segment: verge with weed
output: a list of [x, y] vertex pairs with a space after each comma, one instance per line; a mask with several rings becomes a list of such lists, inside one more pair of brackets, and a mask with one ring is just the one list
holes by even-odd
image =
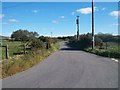
[[6, 78], [5, 77], [13, 75], [17, 73], [28, 69], [42, 61], [47, 57], [57, 50], [59, 49], [59, 44], [57, 43], [53, 44], [52, 43], [51, 48], [47, 49], [45, 49], [33, 50], [27, 54], [24, 55], [17, 59], [13, 58], [12, 58], [9, 60], [3, 61], [2, 64], [2, 78]]

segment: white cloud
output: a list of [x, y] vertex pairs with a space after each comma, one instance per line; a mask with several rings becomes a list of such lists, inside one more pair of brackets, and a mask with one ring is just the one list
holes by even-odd
[[61, 19], [64, 19], [66, 17], [64, 16], [60, 16]]
[[14, 19], [10, 19], [9, 22], [20, 22], [18, 20]]
[[5, 25], [9, 23], [4, 22], [0, 22], [0, 25]]
[[114, 26], [120, 26], [120, 24], [116, 23], [114, 24], [112, 25]]
[[[76, 12], [78, 12], [82, 14], [88, 14], [92, 13], [92, 8], [90, 7], [85, 8], [77, 9]], [[94, 7], [94, 11], [95, 10], [97, 9], [98, 12], [98, 10], [97, 7]]]
[[34, 13], [38, 13], [38, 10], [33, 10], [32, 12]]
[[74, 12], [70, 13], [73, 15], [76, 13]]
[[52, 23], [56, 24], [60, 23], [58, 21], [54, 20], [52, 20]]
[[103, 11], [107, 8], [102, 8], [102, 12]]
[[78, 12], [82, 14], [90, 14], [92, 11], [92, 9], [88, 7], [86, 8], [84, 8], [76, 10]]
[[112, 16], [116, 17], [120, 17], [120, 11], [113, 11], [109, 14]]
[[4, 25], [8, 24], [9, 23], [3, 22], [1, 23]]
[[4, 14], [0, 14], [0, 19], [2, 19], [5, 15]]

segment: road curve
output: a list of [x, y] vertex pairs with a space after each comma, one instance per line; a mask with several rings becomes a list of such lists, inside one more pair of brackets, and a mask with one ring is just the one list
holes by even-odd
[[118, 88], [118, 63], [113, 61], [108, 58], [101, 57], [93, 54], [87, 53], [86, 52], [72, 49], [65, 44], [67, 43], [61, 43], [61, 50], [58, 51], [49, 56], [49, 57], [42, 62], [27, 70], [17, 74], [10, 77], [8, 77], [2, 80], [2, 84], [3, 88]]

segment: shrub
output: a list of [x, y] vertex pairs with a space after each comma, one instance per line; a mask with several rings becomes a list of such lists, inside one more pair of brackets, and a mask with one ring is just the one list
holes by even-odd
[[31, 44], [31, 48], [34, 49], [43, 48], [44, 47], [44, 43], [38, 39], [32, 39]]

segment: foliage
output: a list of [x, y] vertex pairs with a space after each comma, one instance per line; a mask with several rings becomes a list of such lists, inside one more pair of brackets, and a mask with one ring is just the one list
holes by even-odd
[[34, 49], [43, 48], [44, 47], [43, 44], [44, 46], [43, 42], [38, 39], [32, 39], [31, 42], [31, 48]]
[[[95, 35], [95, 49], [92, 50], [91, 47], [92, 38], [92, 34], [88, 33], [89, 34], [84, 34], [80, 35], [80, 39], [79, 40], [75, 40], [75, 38], [72, 42], [71, 40], [69, 45], [71, 45], [71, 47], [76, 47], [76, 49], [79, 49], [87, 51], [98, 55], [107, 57], [116, 58], [120, 58], [120, 51], [119, 42], [120, 42], [118, 37], [120, 36], [114, 36], [110, 34], [102, 34], [100, 33]], [[111, 42], [108, 42], [109, 41]]]
[[43, 42], [47, 42], [47, 41], [49, 37], [40, 36], [39, 39]]
[[80, 36], [80, 40], [77, 42], [81, 45], [80, 46], [81, 49], [86, 48], [90, 46], [91, 46], [91, 40], [92, 42], [91, 36], [92, 38], [91, 34], [87, 33], [89, 34], [84, 35], [86, 34], [84, 34]]
[[96, 48], [92, 50], [93, 49], [89, 48], [85, 49], [85, 51], [87, 51], [101, 56], [113, 58], [119, 58], [120, 60], [120, 51], [119, 47], [113, 46], [112, 47], [108, 47], [108, 49], [100, 49]]
[[120, 42], [120, 40], [119, 36], [113, 36], [112, 34], [108, 34], [98, 33], [96, 36], [100, 38], [100, 40], [101, 38], [103, 42], [116, 42], [116, 43]]
[[[69, 41], [72, 43], [74, 43], [75, 47], [79, 47], [77, 48], [82, 49], [90, 47], [92, 43], [92, 34], [90, 33], [86, 33], [88, 34], [84, 34], [80, 35], [80, 39], [78, 40], [75, 39], [75, 37], [72, 37], [72, 40]], [[101, 45], [99, 44], [103, 42], [102, 41], [99, 37], [95, 36], [95, 44], [96, 46]]]
[[38, 36], [38, 33], [36, 32], [30, 32], [27, 30], [20, 30], [22, 29], [18, 30], [12, 33], [11, 38], [17, 41], [28, 41]]
[[75, 39], [74, 36], [65, 36], [67, 37], [62, 36], [64, 37], [59, 37], [56, 39], [67, 41], [71, 41]]
[[24, 55], [17, 60], [12, 58], [13, 59], [6, 61], [8, 62], [4, 61], [2, 63], [2, 75], [3, 77], [1, 78], [4, 78], [8, 76], [10, 76], [17, 73], [28, 69], [34, 65], [37, 64], [42, 61], [52, 53], [58, 49], [59, 49], [59, 47], [58, 43], [54, 43], [56, 44], [52, 44], [51, 47], [52, 48], [46, 49], [36, 49], [36, 51], [31, 51], [27, 54]]
[[95, 46], [100, 46], [101, 43], [103, 43], [102, 39], [96, 36], [95, 37]]

